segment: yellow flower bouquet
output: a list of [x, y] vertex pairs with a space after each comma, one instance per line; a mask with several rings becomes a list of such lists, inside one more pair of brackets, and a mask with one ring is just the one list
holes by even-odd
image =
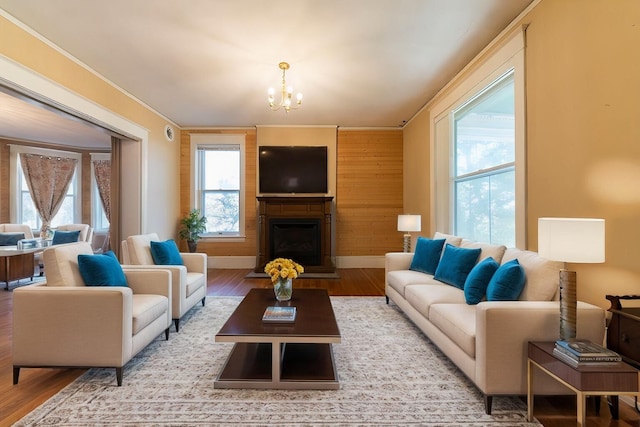
[[299, 264], [290, 259], [282, 258], [278, 258], [267, 263], [264, 270], [270, 277], [274, 287], [275, 296], [278, 301], [287, 301], [291, 299], [292, 295], [292, 281], [304, 272], [304, 268]]

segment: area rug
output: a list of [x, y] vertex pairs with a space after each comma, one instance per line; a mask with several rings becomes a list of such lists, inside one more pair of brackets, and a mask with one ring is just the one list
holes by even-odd
[[355, 426], [413, 425], [428, 426], [540, 426], [526, 421], [526, 405], [517, 397], [494, 397], [492, 416], [485, 413], [482, 395], [466, 378], [392, 303], [387, 305], [383, 297], [331, 297], [342, 336], [342, 343], [333, 345], [341, 389], [328, 391], [240, 390], [214, 389], [214, 381], [233, 345], [215, 342], [215, 335], [241, 299], [230, 297], [208, 297], [206, 306], [194, 308], [182, 319], [180, 333], [172, 333], [169, 341], [158, 338], [125, 366], [123, 386], [117, 388], [113, 369], [92, 369], [14, 425], [19, 426], [194, 426]]

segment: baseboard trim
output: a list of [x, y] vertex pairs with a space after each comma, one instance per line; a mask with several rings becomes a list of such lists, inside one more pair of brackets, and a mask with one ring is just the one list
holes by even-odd
[[[208, 264], [209, 268], [220, 269], [251, 269], [255, 268], [255, 256], [208, 256]], [[336, 257], [336, 268], [384, 268], [385, 264], [384, 256], [345, 256], [343, 257]]]

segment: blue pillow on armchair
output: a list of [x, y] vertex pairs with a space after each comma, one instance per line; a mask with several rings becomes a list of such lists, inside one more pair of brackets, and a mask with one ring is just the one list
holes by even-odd
[[416, 271], [433, 275], [434, 274], [439, 263], [445, 239], [432, 240], [432, 239], [422, 237], [418, 237], [416, 244], [416, 247], [412, 261], [409, 269]]
[[23, 232], [2, 232], [0, 235], [0, 246], [16, 246], [18, 243], [18, 241], [24, 239], [25, 237]]
[[82, 254], [78, 254], [78, 263], [79, 271], [86, 286], [129, 286], [121, 266], [115, 255], [111, 250], [103, 254], [94, 255]]
[[481, 248], [473, 249], [456, 247], [450, 244], [446, 244], [444, 250], [442, 257], [435, 272], [434, 279], [454, 286], [460, 289], [464, 289], [464, 285], [468, 275], [473, 268], [481, 252]]
[[55, 230], [52, 241], [52, 245], [64, 244], [69, 243], [73, 243], [78, 241], [80, 233], [80, 230], [71, 231]]
[[183, 265], [183, 259], [174, 240], [170, 239], [162, 242], [152, 241], [150, 243], [150, 248], [152, 257], [156, 265]]

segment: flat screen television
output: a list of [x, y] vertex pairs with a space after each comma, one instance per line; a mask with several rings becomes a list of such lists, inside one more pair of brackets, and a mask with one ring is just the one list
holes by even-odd
[[259, 192], [263, 194], [306, 194], [311, 193], [326, 194], [328, 189], [327, 176], [327, 146], [259, 146]]

